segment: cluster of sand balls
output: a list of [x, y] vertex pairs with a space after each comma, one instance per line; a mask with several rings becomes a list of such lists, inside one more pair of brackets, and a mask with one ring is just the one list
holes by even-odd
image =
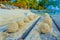
[[10, 22], [7, 28], [7, 32], [13, 32], [11, 33], [19, 31], [19, 30], [22, 26], [24, 28], [25, 27], [25, 23], [22, 21], [15, 21], [17, 22], [13, 21], [11, 22]]
[[25, 17], [24, 22], [27, 23], [33, 20], [38, 16], [34, 15], [30, 15], [27, 17]]
[[10, 22], [7, 28], [7, 32], [16, 32], [20, 29], [18, 28], [22, 28], [21, 27], [25, 28], [25, 23], [29, 23], [31, 20], [35, 19], [36, 16], [32, 15], [27, 16], [29, 17], [25, 17], [23, 21], [20, 21], [20, 20], [16, 22], [14, 21]]
[[50, 33], [51, 31], [52, 24], [52, 20], [49, 15], [50, 14], [45, 14], [44, 16], [44, 20], [39, 24], [39, 28], [40, 32], [45, 34], [46, 33]]
[[30, 20], [32, 20], [36, 18], [36, 15], [30, 15], [28, 16]]

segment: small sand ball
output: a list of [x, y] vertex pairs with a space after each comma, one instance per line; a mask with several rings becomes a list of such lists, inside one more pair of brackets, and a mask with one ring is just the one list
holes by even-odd
[[[31, 15], [35, 17], [34, 18], [38, 17], [38, 15], [34, 14], [36, 15]], [[39, 16], [40, 16], [40, 15], [39, 14]]]
[[40, 32], [45, 34], [46, 33], [50, 33], [51, 29], [47, 23], [40, 23], [39, 27], [40, 31]]
[[47, 13], [46, 12], [44, 16], [51, 16]]
[[30, 15], [28, 16], [30, 20], [32, 20], [36, 18], [36, 16], [34, 15]]
[[15, 22], [10, 22], [7, 28], [7, 32], [17, 32], [19, 29], [18, 24]]
[[25, 25], [24, 21], [17, 21], [17, 22], [19, 26], [19, 29], [20, 27]]
[[8, 34], [4, 32], [0, 32], [0, 40], [4, 40], [7, 35]]
[[27, 23], [31, 22], [30, 21], [28, 17], [26, 17], [25, 19], [24, 17], [24, 22]]
[[51, 27], [52, 27], [52, 19], [49, 17], [44, 17], [44, 18], [43, 22], [46, 23]]

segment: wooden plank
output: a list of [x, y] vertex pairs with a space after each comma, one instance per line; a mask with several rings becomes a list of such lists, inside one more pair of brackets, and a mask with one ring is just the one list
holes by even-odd
[[51, 15], [51, 17], [53, 21], [60, 32], [60, 14], [55, 14], [57, 15]]

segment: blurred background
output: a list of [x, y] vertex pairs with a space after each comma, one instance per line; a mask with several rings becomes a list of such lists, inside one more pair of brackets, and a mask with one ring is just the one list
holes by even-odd
[[34, 12], [36, 12], [36, 13], [40, 12], [39, 13], [43, 12], [46, 13], [44, 12], [52, 14], [53, 13], [60, 13], [60, 1], [58, 0], [0, 0], [0, 4], [4, 4], [2, 6], [6, 7], [4, 8], [13, 9], [17, 8], [20, 9], [25, 9], [34, 10], [39, 10]]
[[59, 10], [60, 8], [60, 1], [58, 0], [0, 0], [0, 4], [6, 4], [19, 7], [20, 8], [26, 9], [30, 9], [41, 10], [47, 10], [45, 9], [50, 10]]

